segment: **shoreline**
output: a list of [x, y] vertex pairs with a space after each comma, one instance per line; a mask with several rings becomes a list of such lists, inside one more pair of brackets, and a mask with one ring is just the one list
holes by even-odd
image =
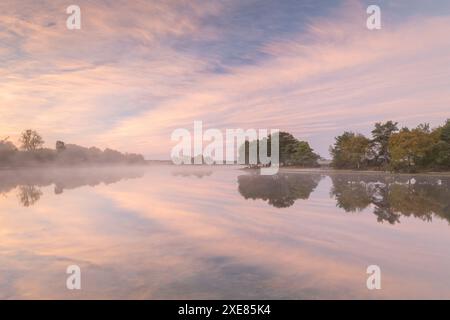
[[[290, 168], [288, 167], [279, 168], [279, 173], [311, 173], [334, 174], [356, 174], [379, 175], [385, 175], [396, 176], [400, 175], [405, 176], [413, 176], [417, 175], [426, 176], [450, 176], [450, 171], [446, 171], [438, 172], [440, 171], [426, 172], [409, 173], [399, 172], [381, 171], [373, 170], [362, 170], [344, 169], [322, 168], [299, 168], [294, 167]], [[257, 168], [242, 168], [242, 170], [249, 171], [258, 170]]]

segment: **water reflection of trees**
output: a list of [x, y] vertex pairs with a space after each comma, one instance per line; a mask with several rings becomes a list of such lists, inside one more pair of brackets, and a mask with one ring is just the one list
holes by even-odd
[[40, 189], [34, 186], [20, 186], [18, 190], [18, 197], [20, 202], [24, 207], [28, 207], [31, 206], [38, 201], [41, 197], [43, 193]]
[[418, 176], [413, 178], [404, 176], [348, 175], [342, 175], [341, 174], [331, 176], [333, 186], [331, 190], [331, 195], [337, 200], [337, 206], [343, 209], [347, 212], [356, 212], [368, 208], [371, 204], [373, 207], [373, 212], [377, 217], [378, 222], [385, 222], [392, 224], [399, 222], [401, 216], [412, 216], [427, 221], [431, 221], [433, 216], [437, 216], [450, 222], [450, 177], [441, 178], [430, 176]]
[[129, 167], [105, 168], [82, 168], [60, 169], [46, 169], [20, 170], [12, 170], [0, 171], [0, 193], [5, 195], [12, 190], [17, 187], [17, 196], [21, 204], [26, 207], [32, 206], [40, 199], [43, 194], [41, 187], [54, 185], [54, 194], [61, 194], [65, 190], [78, 188], [84, 186], [95, 186], [101, 183], [108, 184], [112, 184], [124, 179], [132, 179], [142, 177], [145, 171], [143, 167]]
[[292, 206], [297, 199], [308, 199], [310, 195], [317, 186], [321, 179], [321, 175], [288, 174], [264, 175], [251, 174], [249, 175], [242, 175], [238, 177], [238, 189], [241, 195], [246, 199], [262, 199], [271, 205], [278, 208], [283, 208]]
[[183, 170], [173, 171], [172, 174], [173, 176], [180, 177], [191, 177], [193, 176], [200, 179], [204, 177], [212, 176], [213, 172], [212, 170], [191, 170], [185, 169]]
[[[400, 176], [368, 174], [331, 174], [332, 185], [330, 194], [336, 201], [336, 206], [348, 212], [357, 212], [371, 208], [376, 216], [378, 222], [399, 223], [402, 216], [415, 217], [425, 221], [431, 221], [433, 217], [438, 217], [450, 222], [450, 177], [424, 176]], [[265, 176], [253, 174], [238, 176], [238, 191], [246, 199], [261, 199], [278, 208], [284, 208], [292, 206], [299, 199], [308, 199], [321, 180], [321, 174], [279, 174], [271, 176]]]

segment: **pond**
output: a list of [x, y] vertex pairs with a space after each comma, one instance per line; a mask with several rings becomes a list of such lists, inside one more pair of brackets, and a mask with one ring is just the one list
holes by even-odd
[[[0, 171], [0, 299], [324, 299], [358, 299], [425, 298], [450, 299], [450, 176], [415, 176], [360, 173], [295, 172], [282, 171], [274, 176], [263, 176], [234, 167], [166, 166], [143, 167], [40, 169]], [[81, 269], [81, 290], [68, 290], [66, 268], [75, 264]], [[379, 266], [381, 273], [381, 290], [367, 289], [367, 268], [371, 265]]]

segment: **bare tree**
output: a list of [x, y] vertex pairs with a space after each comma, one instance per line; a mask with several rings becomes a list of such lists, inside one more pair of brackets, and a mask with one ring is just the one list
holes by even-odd
[[21, 144], [21, 148], [24, 150], [29, 151], [33, 151], [41, 147], [44, 143], [44, 142], [42, 138], [36, 131], [28, 129], [29, 130], [23, 131], [19, 140]]

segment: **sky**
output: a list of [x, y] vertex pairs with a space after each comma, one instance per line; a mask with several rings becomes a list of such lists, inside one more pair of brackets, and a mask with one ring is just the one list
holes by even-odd
[[[81, 0], [63, 1], [1, 0], [0, 5], [0, 139], [8, 136], [16, 144], [21, 131], [31, 128], [41, 133], [48, 147], [53, 147], [56, 140], [87, 146], [109, 147], [125, 152], [139, 152], [149, 159], [169, 159], [172, 147], [171, 134], [177, 127], [192, 130], [194, 120], [202, 120], [204, 128], [280, 129], [309, 142], [314, 150], [326, 158], [336, 136], [347, 130], [369, 135], [374, 122], [393, 120], [410, 127], [426, 122], [436, 127], [450, 117], [450, 1], [394, 0], [390, 1], [238, 0], [219, 1], [189, 0], [133, 0]], [[368, 31], [366, 7], [375, 3], [381, 7], [382, 29]], [[81, 30], [68, 30], [66, 7], [71, 4], [77, 4], [81, 10]]]

